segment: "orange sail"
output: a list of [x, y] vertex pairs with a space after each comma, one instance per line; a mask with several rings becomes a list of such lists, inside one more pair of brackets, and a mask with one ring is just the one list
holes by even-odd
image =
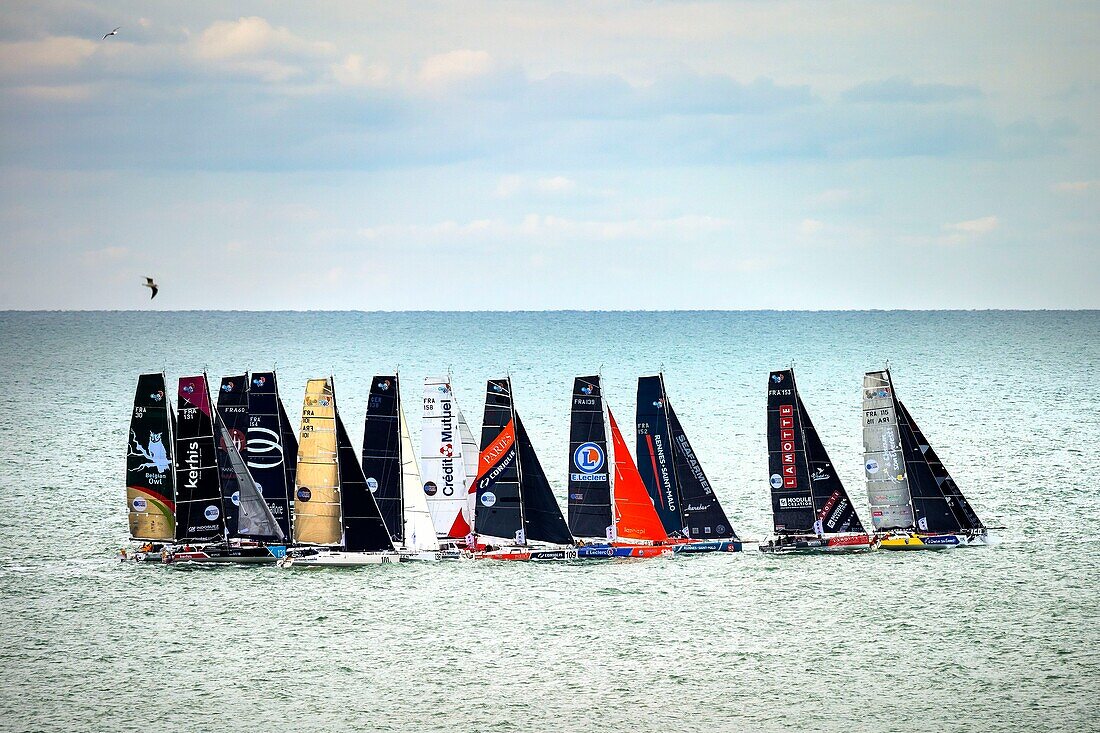
[[633, 540], [666, 541], [668, 537], [615, 420], [609, 408], [608, 415], [612, 435], [615, 466], [614, 502], [616, 514], [616, 534], [619, 538]]

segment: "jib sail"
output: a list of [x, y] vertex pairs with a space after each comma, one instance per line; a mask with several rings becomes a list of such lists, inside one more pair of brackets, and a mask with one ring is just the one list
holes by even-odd
[[611, 467], [608, 458], [608, 443], [605, 424], [604, 407], [599, 376], [575, 377], [572, 397], [568, 470], [568, 505], [569, 529], [574, 536], [601, 539], [613, 537], [611, 497]]
[[184, 377], [179, 380], [178, 397], [178, 413], [176, 429], [177, 483], [176, 514], [176, 541], [181, 542], [208, 542], [225, 539], [225, 529], [218, 466], [213, 431], [213, 413], [205, 374], [197, 376]]
[[[222, 377], [216, 403], [216, 414], [224, 424], [230, 436], [230, 441], [237, 451], [244, 452], [246, 448], [247, 412], [247, 392], [248, 376], [244, 375]], [[215, 425], [215, 441], [217, 448], [219, 467], [219, 477], [222, 489], [224, 515], [227, 537], [237, 537], [240, 506], [240, 490], [237, 477], [226, 447], [226, 442]]]
[[383, 520], [376, 502], [337, 409], [335, 415], [336, 439], [337, 445], [344, 549], [353, 552], [372, 552], [395, 549], [388, 528]]
[[[220, 465], [228, 465], [233, 482], [227, 486], [223, 479], [223, 506], [232, 503], [236, 510], [233, 514], [234, 525], [227, 524], [227, 536], [262, 541], [280, 542], [285, 536], [264, 500], [237, 447], [235, 439], [219, 413], [215, 413], [219, 461]], [[227, 488], [233, 490], [232, 494], [227, 494]]]
[[171, 541], [175, 536], [175, 498], [173, 461], [174, 449], [172, 425], [173, 421], [171, 401], [167, 394], [164, 374], [156, 373], [139, 375], [133, 406], [128, 444], [126, 475], [128, 518], [131, 537], [138, 540]]
[[573, 544], [573, 539], [532, 444], [518, 415], [515, 414], [516, 438], [519, 448], [520, 493], [522, 506], [526, 539], [558, 544]]
[[611, 455], [614, 465], [613, 497], [615, 510], [615, 534], [617, 538], [633, 540], [661, 542], [668, 538], [652, 500], [643, 483], [637, 468], [612, 413], [608, 408], [608, 421], [612, 439]]
[[439, 545], [423, 488], [409, 429], [405, 417], [403, 408], [399, 407], [402, 472], [402, 501], [404, 516], [404, 545], [406, 549], [432, 552], [439, 549]]
[[737, 537], [692, 448], [675, 412], [665, 397], [665, 404], [671, 436], [674, 457], [675, 479], [678, 484], [684, 523], [688, 530], [688, 536], [694, 539], [724, 539]]

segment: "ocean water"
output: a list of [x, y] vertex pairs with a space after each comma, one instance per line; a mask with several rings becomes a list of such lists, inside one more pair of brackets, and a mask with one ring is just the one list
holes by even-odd
[[[593, 313], [1, 313], [0, 339], [0, 730], [511, 731], [1092, 730], [1100, 712], [1100, 483], [1100, 314], [1095, 312]], [[632, 422], [635, 377], [664, 369], [670, 397], [734, 526], [745, 538], [762, 539], [770, 529], [764, 415], [767, 371], [793, 363], [804, 401], [865, 521], [860, 424], [860, 375], [889, 361], [900, 394], [987, 525], [1004, 526], [999, 547], [937, 553], [876, 553], [845, 557], [706, 556], [613, 564], [436, 563], [342, 570], [286, 571], [271, 567], [198, 569], [120, 564], [114, 551], [127, 540], [123, 457], [136, 374], [164, 369], [171, 379], [206, 368], [212, 376], [277, 366], [285, 404], [296, 422], [306, 378], [335, 374], [340, 409], [358, 442], [370, 377], [400, 369], [406, 406], [417, 409], [423, 376], [451, 370], [459, 402], [477, 435], [485, 378], [511, 374], [517, 406], [559, 498], [564, 500], [569, 395], [573, 376], [601, 370], [610, 406], [624, 424]]]

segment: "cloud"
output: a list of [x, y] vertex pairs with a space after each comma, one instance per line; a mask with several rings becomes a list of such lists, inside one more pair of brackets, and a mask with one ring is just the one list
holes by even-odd
[[499, 198], [509, 198], [521, 193], [531, 193], [553, 195], [561, 195], [573, 193], [578, 191], [578, 186], [575, 180], [562, 175], [538, 178], [531, 180], [519, 175], [509, 174], [500, 177], [494, 194]]
[[250, 16], [231, 21], [217, 21], [208, 26], [189, 44], [196, 59], [234, 72], [272, 82], [284, 81], [305, 74], [304, 61], [331, 56], [334, 50], [329, 43], [307, 41], [295, 35], [285, 27], [273, 27], [265, 18]]
[[421, 81], [430, 84], [438, 84], [481, 76], [489, 73], [495, 67], [489, 52], [461, 49], [431, 56], [425, 59], [421, 64], [418, 76]]
[[981, 218], [943, 225], [945, 230], [969, 234], [974, 234], [981, 235], [992, 231], [998, 227], [1000, 222], [997, 216], [987, 216]]
[[977, 86], [931, 83], [915, 83], [910, 79], [902, 77], [895, 77], [884, 80], [865, 82], [843, 92], [840, 97], [847, 102], [892, 104], [897, 103], [924, 104], [953, 102], [968, 99], [980, 98], [983, 94]]
[[6, 75], [27, 74], [42, 70], [71, 69], [81, 66], [95, 53], [98, 47], [95, 42], [83, 38], [50, 36], [40, 40], [11, 42], [0, 43], [0, 72]]
[[367, 63], [360, 54], [348, 54], [342, 61], [334, 64], [330, 67], [334, 77], [338, 83], [348, 86], [380, 86], [386, 83], [391, 77], [391, 72], [388, 66], [384, 64]]
[[824, 222], [816, 219], [807, 218], [802, 221], [799, 228], [800, 232], [804, 235], [811, 236], [822, 230], [824, 226]]
[[1065, 193], [1079, 193], [1085, 191], [1094, 186], [1096, 181], [1068, 181], [1060, 182], [1054, 185], [1054, 190]]

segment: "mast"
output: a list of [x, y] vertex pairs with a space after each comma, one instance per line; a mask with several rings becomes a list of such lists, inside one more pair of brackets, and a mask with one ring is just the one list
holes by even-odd
[[303, 403], [295, 486], [293, 537], [296, 544], [338, 546], [342, 544], [342, 510], [337, 445], [335, 399], [333, 378], [313, 379], [307, 382]]
[[130, 535], [134, 540], [172, 541], [175, 535], [174, 448], [171, 403], [167, 395], [164, 373], [139, 375], [131, 416], [126, 465], [126, 494]]
[[202, 543], [225, 539], [226, 528], [213, 429], [213, 412], [205, 372], [201, 375], [180, 378], [178, 393], [179, 414], [177, 418], [176, 453], [178, 462], [176, 466], [177, 502], [176, 541]]
[[612, 509], [612, 483], [610, 467], [614, 465], [609, 456], [607, 436], [605, 403], [602, 397], [600, 376], [575, 377], [571, 408], [568, 474], [568, 511], [570, 532], [577, 537], [611, 539], [615, 530]]

